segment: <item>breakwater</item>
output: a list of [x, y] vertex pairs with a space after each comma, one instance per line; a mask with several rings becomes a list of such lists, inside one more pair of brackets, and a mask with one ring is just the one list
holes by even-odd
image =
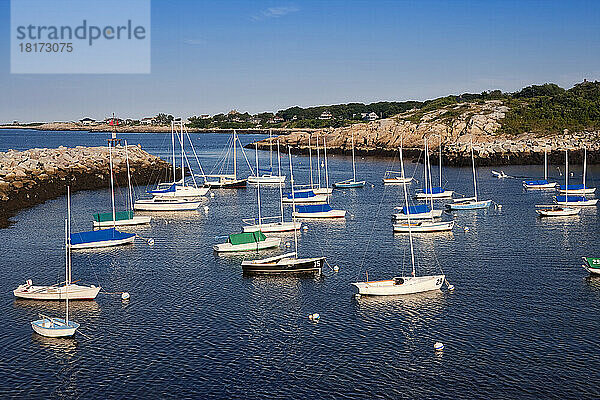
[[[21, 151], [10, 150], [0, 154], [0, 227], [8, 225], [8, 218], [20, 209], [32, 206], [65, 194], [67, 185], [71, 186], [72, 191], [103, 188], [110, 185], [109, 153], [107, 147], [83, 147], [67, 148], [62, 146], [54, 149], [38, 148]], [[133, 183], [145, 183], [155, 181], [160, 177], [170, 178], [170, 164], [156, 156], [149, 154], [138, 146], [127, 146], [131, 174]], [[120, 185], [127, 185], [127, 169], [125, 147], [117, 146], [113, 148], [113, 170], [116, 183]]]

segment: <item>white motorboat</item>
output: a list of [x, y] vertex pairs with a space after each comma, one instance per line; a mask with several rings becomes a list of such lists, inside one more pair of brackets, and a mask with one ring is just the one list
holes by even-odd
[[493, 170], [491, 172], [493, 176], [499, 179], [507, 178], [511, 177], [503, 172], [505, 171], [500, 171], [500, 172]]

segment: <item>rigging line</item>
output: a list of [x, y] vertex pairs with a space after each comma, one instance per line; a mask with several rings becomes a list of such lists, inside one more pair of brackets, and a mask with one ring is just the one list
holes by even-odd
[[[150, 189], [150, 185], [153, 181], [154, 171], [152, 171], [150, 175], [150, 178], [148, 182], [145, 187], [145, 191], [147, 191]], [[163, 133], [163, 139], [161, 143], [159, 148], [163, 148], [167, 136], [166, 132], [164, 135]], [[160, 178], [159, 173], [160, 172], [156, 171], [157, 176], [156, 179], [155, 184], [157, 183]]]

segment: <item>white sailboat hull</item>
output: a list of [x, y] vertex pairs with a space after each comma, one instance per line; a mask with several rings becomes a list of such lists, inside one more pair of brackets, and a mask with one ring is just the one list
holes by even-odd
[[96, 228], [108, 227], [119, 226], [126, 226], [137, 225], [148, 224], [152, 221], [150, 216], [134, 216], [133, 218], [129, 219], [118, 220], [113, 222], [112, 220], [108, 221], [96, 222], [98, 221], [93, 221], [93, 227]]
[[80, 249], [86, 249], [97, 248], [110, 247], [124, 245], [133, 243], [135, 239], [135, 235], [127, 238], [112, 240], [106, 240], [90, 242], [86, 242], [84, 243], [71, 245], [71, 249], [75, 250]]
[[[591, 194], [595, 193], [596, 188], [587, 188], [583, 189], [569, 189], [568, 192], [569, 195], [578, 195]], [[559, 194], [567, 194], [567, 192], [568, 191], [560, 189], [562, 190], [559, 190]]]
[[549, 182], [551, 183], [543, 184], [531, 184], [523, 183], [523, 187], [527, 189], [532, 190], [538, 189], [540, 190], [555, 189], [558, 183], [554, 182]]
[[404, 220], [408, 219], [409, 216], [411, 220], [418, 220], [436, 218], [441, 218], [443, 211], [441, 210], [435, 210], [435, 209], [428, 212], [422, 213], [409, 214], [399, 213], [394, 214], [394, 219]]
[[351, 283], [358, 289], [358, 293], [362, 295], [383, 296], [412, 294], [431, 291], [440, 289], [445, 280], [445, 275], [430, 275], [432, 276], [408, 277], [399, 277], [389, 280], [377, 281], [359, 282]]
[[264, 240], [265, 241], [240, 244], [223, 243], [219, 244], [213, 246], [213, 250], [217, 252], [234, 252], [255, 251], [275, 247], [279, 247], [281, 242], [281, 238], [277, 238], [271, 237]]
[[243, 227], [243, 232], [249, 232], [262, 231], [263, 233], [284, 232], [296, 230], [302, 229], [301, 228], [302, 223], [298, 222], [286, 221], [284, 222], [265, 223], [261, 224], [249, 225]]
[[315, 192], [315, 196], [306, 198], [289, 199], [285, 196], [282, 201], [288, 204], [293, 203], [297, 204], [318, 203], [323, 203], [327, 202], [327, 200], [328, 196], [324, 194], [316, 194]]
[[[573, 207], [574, 207], [596, 206], [599, 199], [588, 199], [590, 200], [572, 202], [562, 201], [557, 201], [557, 204]], [[571, 193], [571, 191], [568, 192]]]
[[408, 223], [404, 223], [394, 224], [393, 227], [394, 232], [405, 233], [434, 232], [447, 231], [451, 231], [454, 225], [454, 221], [445, 222], [441, 222], [421, 221], [423, 222], [410, 223], [410, 227]]
[[293, 212], [293, 217], [301, 219], [324, 218], [345, 218], [346, 212], [345, 210], [332, 210], [328, 211], [322, 212], [307, 213]]
[[165, 199], [173, 198], [177, 199], [186, 198], [201, 197], [206, 196], [210, 188], [206, 187], [200, 187], [188, 186], [176, 185], [175, 192], [170, 192], [158, 194], [154, 194], [154, 198]]
[[147, 199], [137, 200], [134, 206], [134, 210], [141, 211], [188, 211], [197, 209], [201, 205], [200, 201], [181, 199], [160, 199], [156, 197], [152, 199]]
[[33, 321], [31, 322], [32, 328], [35, 332], [43, 336], [48, 337], [68, 337], [73, 336], [80, 325], [72, 321], [67, 325], [64, 319], [60, 318], [52, 318], [52, 321], [48, 318], [42, 318], [44, 319]]
[[247, 178], [248, 183], [251, 184], [277, 184], [284, 183], [286, 179], [285, 175], [280, 176], [274, 175], [270, 175], [254, 176], [252, 175]]
[[382, 178], [383, 183], [386, 185], [401, 185], [405, 183], [408, 184], [412, 183], [413, 179], [414, 178], [404, 178], [398, 177], [396, 178]]
[[451, 198], [453, 195], [454, 191], [448, 190], [443, 190], [445, 191], [439, 193], [427, 194], [420, 192], [416, 194], [416, 198], [419, 200], [424, 200], [432, 198], [434, 199], [447, 198]]
[[578, 215], [581, 210], [580, 208], [558, 207], [559, 208], [554, 208], [540, 209], [536, 210], [536, 211], [540, 217], [558, 217]]
[[54, 301], [59, 300], [66, 300], [67, 296], [68, 296], [69, 300], [91, 300], [95, 299], [102, 287], [97, 287], [93, 285], [87, 286], [72, 284], [69, 285], [68, 295], [66, 290], [66, 286], [31, 286], [23, 284], [13, 291], [14, 296], [21, 299], [38, 300], [50, 300]]

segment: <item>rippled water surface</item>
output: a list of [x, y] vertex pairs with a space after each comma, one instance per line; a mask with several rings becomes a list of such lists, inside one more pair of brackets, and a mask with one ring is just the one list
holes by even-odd
[[[518, 179], [495, 180], [487, 167], [478, 169], [481, 199], [492, 199], [503, 208], [444, 215], [457, 222], [453, 233], [415, 236], [419, 275], [443, 270], [456, 290], [393, 298], [354, 298], [351, 283], [369, 273], [370, 279], [388, 278], [410, 269], [407, 235], [393, 235], [390, 216], [402, 201], [401, 187], [383, 187], [380, 180], [392, 159], [357, 159], [358, 176], [370, 182], [365, 188], [334, 193], [332, 205], [349, 211], [345, 221], [309, 222], [298, 238], [301, 256], [326, 256], [330, 264], [340, 266], [338, 274], [327, 268], [322, 277], [242, 277], [240, 261], [254, 255], [216, 256], [211, 246], [224, 240], [223, 236], [240, 230], [241, 218], [256, 215], [256, 191], [252, 188], [235, 191], [214, 190], [215, 197], [205, 200], [209, 211], [155, 215], [151, 225], [133, 229], [140, 237], [132, 246], [74, 253], [73, 278], [100, 285], [108, 292], [128, 291], [132, 299], [123, 303], [118, 295], [101, 293], [95, 302], [71, 302], [71, 315], [87, 338], [49, 339], [33, 334], [29, 323], [40, 313], [62, 315], [64, 304], [14, 300], [12, 290], [29, 278], [39, 283], [59, 281], [64, 273], [63, 226], [66, 198], [60, 198], [18, 213], [11, 228], [0, 230], [0, 313], [4, 321], [0, 328], [0, 397], [49, 398], [311, 398], [509, 398], [599, 398], [600, 334], [600, 279], [589, 278], [581, 266], [581, 255], [600, 255], [598, 210], [591, 207], [573, 219], [537, 219], [533, 205], [551, 202], [550, 193], [524, 193]], [[107, 134], [16, 132], [0, 132], [0, 150], [104, 144]], [[91, 214], [111, 207], [108, 190], [78, 192], [72, 196], [73, 231], [91, 228]], [[193, 134], [193, 140], [204, 168], [210, 172], [228, 139], [227, 135]], [[160, 134], [130, 134], [128, 141], [165, 158], [170, 152], [170, 137]], [[470, 196], [472, 192], [471, 170], [467, 168], [445, 168], [444, 182], [448, 187]], [[349, 157], [329, 157], [330, 181], [348, 179], [352, 169]], [[278, 213], [278, 189], [263, 189], [263, 216]], [[543, 175], [543, 166], [515, 166], [502, 168], [509, 176]], [[293, 156], [296, 180], [308, 182], [308, 157]], [[600, 169], [591, 167], [588, 181], [599, 186]], [[408, 163], [406, 170], [420, 178], [421, 164]], [[432, 346], [437, 340], [446, 344], [443, 353], [435, 353]], [[243, 135], [240, 140], [247, 144], [263, 136]], [[322, 320], [312, 323], [306, 316], [319, 312]], [[581, 166], [573, 166], [574, 179], [580, 179]], [[264, 251], [261, 256], [276, 255], [286, 250]], [[248, 176], [248, 168], [240, 155], [241, 171]], [[138, 196], [146, 189], [146, 182], [138, 182]], [[268, 152], [260, 152], [261, 163], [268, 163]], [[122, 204], [126, 194], [119, 189], [117, 204]], [[289, 184], [288, 160], [282, 160]], [[555, 165], [550, 172], [563, 182]], [[282, 242], [293, 242], [293, 236], [285, 235]], [[143, 238], [155, 239], [150, 247]]]

